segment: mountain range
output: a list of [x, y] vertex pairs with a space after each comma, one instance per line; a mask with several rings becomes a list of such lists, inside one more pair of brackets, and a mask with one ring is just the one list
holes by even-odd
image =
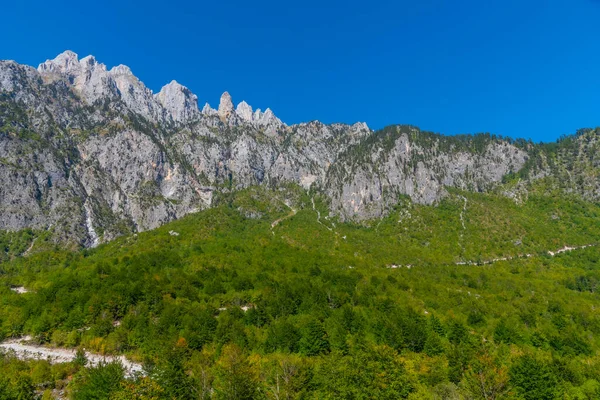
[[448, 136], [427, 132], [408, 125], [395, 125], [374, 132], [365, 123], [345, 124], [326, 124], [316, 121], [287, 126], [269, 109], [256, 111], [244, 101], [235, 106], [229, 93], [224, 93], [216, 110], [207, 103], [200, 109], [197, 95], [174, 80], [154, 94], [124, 64], [109, 69], [90, 55], [81, 59], [73, 52], [67, 51], [35, 68], [10, 61], [0, 61], [0, 230], [52, 230], [57, 240], [92, 247], [124, 234], [152, 229], [185, 215], [214, 206], [226, 194], [255, 185], [263, 185], [273, 189], [292, 184], [328, 197], [330, 214], [342, 220], [362, 221], [385, 216], [403, 195], [419, 204], [435, 204], [453, 188], [477, 192], [496, 190], [520, 202], [531, 182], [544, 178], [558, 188], [594, 201], [600, 196], [598, 144], [599, 130], [585, 129], [551, 144], [539, 144], [487, 134]]

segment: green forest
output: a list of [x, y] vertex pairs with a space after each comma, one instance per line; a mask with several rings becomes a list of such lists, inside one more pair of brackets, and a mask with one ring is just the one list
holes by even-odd
[[[484, 194], [452, 191], [436, 206], [418, 205], [403, 197], [385, 219], [356, 223], [329, 216], [327, 199], [292, 186], [276, 190], [254, 187], [239, 192], [219, 195], [217, 206], [147, 232], [122, 237], [93, 249], [61, 249], [47, 232], [30, 231], [0, 235], [3, 251], [0, 268], [0, 340], [30, 335], [34, 344], [79, 350], [73, 362], [52, 364], [44, 360], [20, 360], [10, 352], [0, 353], [0, 399], [52, 399], [60, 394], [77, 399], [600, 399], [600, 264], [600, 206], [553, 189], [542, 180], [525, 192], [510, 197], [499, 191]], [[99, 354], [122, 355], [144, 366], [144, 373], [129, 377], [119, 362], [90, 366], [83, 350]], [[25, 287], [28, 293], [17, 293], [15, 287]]]

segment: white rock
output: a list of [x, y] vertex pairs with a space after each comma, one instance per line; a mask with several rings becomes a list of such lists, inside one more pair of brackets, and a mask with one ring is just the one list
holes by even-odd
[[276, 125], [282, 125], [282, 123], [274, 114], [270, 108], [267, 108], [265, 111], [256, 122], [260, 125], [264, 126], [273, 124]]
[[[76, 356], [76, 350], [63, 348], [54, 348], [46, 347], [30, 343], [31, 337], [26, 337], [11, 339], [0, 343], [0, 348], [6, 352], [10, 352], [15, 355], [17, 359], [26, 360], [32, 359], [37, 360], [44, 360], [52, 364], [72, 362]], [[105, 363], [119, 361], [124, 368], [126, 377], [133, 377], [139, 374], [144, 376], [144, 371], [142, 365], [131, 361], [123, 356], [111, 356], [85, 352], [85, 355], [88, 361], [88, 365], [93, 367]]]
[[[91, 104], [102, 99], [113, 101], [120, 99], [132, 111], [152, 121], [159, 122], [171, 120], [177, 122], [184, 122], [192, 119], [200, 114], [198, 107], [198, 98], [187, 88], [174, 81], [164, 86], [158, 94], [154, 95], [132, 72], [130, 68], [124, 65], [118, 65], [107, 71], [106, 65], [98, 62], [95, 57], [90, 55], [79, 60], [78, 55], [71, 51], [66, 51], [52, 60], [48, 60], [38, 66], [38, 72], [54, 80], [64, 78], [87, 103]], [[251, 106], [243, 100], [235, 109], [230, 94], [226, 91], [221, 97], [218, 110], [213, 110], [207, 102], [201, 113], [206, 116], [217, 115], [224, 121], [232, 125], [251, 124], [261, 128], [268, 134], [276, 134], [279, 129], [285, 125], [274, 114], [269, 108], [264, 113], [259, 109], [254, 112]], [[363, 129], [357, 126], [356, 130]]]
[[104, 64], [98, 63], [94, 56], [90, 55], [88, 55], [80, 60], [79, 63], [80, 68], [85, 70], [89, 70], [97, 68], [103, 72], [106, 72], [106, 67]]
[[352, 133], [353, 133], [357, 136], [363, 136], [371, 133], [371, 131], [367, 124], [364, 122], [357, 122], [351, 126]]
[[131, 70], [128, 66], [124, 65], [120, 65], [116, 66], [111, 69], [110, 72], [113, 76], [122, 75], [133, 75], [132, 71]]
[[104, 64], [98, 62], [93, 55], [87, 56], [78, 61], [78, 55], [71, 51], [66, 51], [58, 56], [53, 60], [49, 60], [39, 65], [38, 70], [42, 75], [50, 76], [62, 75], [89, 105], [100, 99], [114, 100], [120, 98], [133, 111], [153, 120], [157, 120], [162, 114], [161, 108], [153, 98], [152, 93], [138, 78], [134, 76], [129, 68], [123, 65], [118, 66], [109, 71]]
[[253, 116], [252, 107], [249, 105], [244, 101], [240, 102], [242, 103], [239, 103], [236, 109], [236, 114], [244, 120], [248, 122], [252, 122], [253, 120]]
[[118, 89], [120, 97], [130, 109], [151, 120], [157, 120], [161, 117], [162, 113], [161, 107], [155, 100], [151, 91], [136, 77], [133, 74], [121, 73], [127, 69], [121, 67], [115, 74], [111, 73], [106, 74], [115, 82]]
[[54, 60], [48, 60], [38, 66], [38, 71], [41, 73], [68, 73], [79, 69], [80, 67], [78, 59], [78, 55], [72, 51], [68, 50], [58, 55]]
[[267, 108], [264, 113], [261, 112], [255, 113], [254, 119], [253, 123], [263, 129], [265, 133], [271, 136], [277, 135], [279, 130], [286, 125], [278, 118], [277, 118], [270, 108]]
[[234, 106], [230, 95], [228, 92], [224, 92], [220, 99], [220, 105], [219, 103], [218, 113], [220, 117], [223, 121], [227, 120], [234, 112]]
[[218, 115], [218, 111], [212, 108], [209, 103], [205, 103], [205, 104], [202, 110], [202, 114], [207, 116]]
[[158, 102], [163, 106], [167, 113], [174, 121], [183, 122], [192, 119], [197, 116], [199, 112], [197, 103], [198, 99], [187, 87], [185, 87], [174, 80], [163, 87], [159, 93], [155, 96]]

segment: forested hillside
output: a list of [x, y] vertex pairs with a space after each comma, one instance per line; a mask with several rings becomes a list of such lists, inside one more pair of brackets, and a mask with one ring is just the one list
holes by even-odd
[[0, 266], [0, 336], [5, 339], [31, 335], [33, 343], [55, 347], [77, 348], [102, 354], [123, 354], [144, 366], [145, 375], [127, 379], [118, 363], [86, 368], [82, 350], [76, 362], [50, 365], [47, 361], [19, 361], [9, 353], [0, 356], [0, 398], [33, 398], [33, 392], [49, 398], [60, 393], [75, 399], [496, 399], [596, 399], [600, 397], [600, 318], [598, 288], [600, 281], [600, 244], [599, 207], [556, 189], [551, 181], [543, 180], [525, 190], [516, 181], [488, 194], [451, 191], [436, 207], [414, 204], [405, 197], [385, 219], [353, 224], [330, 217], [325, 198], [291, 185], [272, 192], [261, 186], [219, 196], [214, 207], [148, 232], [122, 237], [97, 248], [77, 251], [61, 250], [43, 234], [33, 231], [4, 236], [5, 260]]

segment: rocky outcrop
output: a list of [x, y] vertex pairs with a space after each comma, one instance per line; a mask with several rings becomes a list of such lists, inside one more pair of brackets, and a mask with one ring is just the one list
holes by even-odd
[[173, 120], [173, 121], [180, 122], [190, 121], [198, 117], [199, 112], [198, 107], [198, 98], [186, 87], [173, 80], [172, 82], [164, 86], [159, 93], [155, 95], [158, 102], [162, 105], [166, 112]]
[[241, 101], [236, 108], [236, 114], [245, 121], [248, 122], [252, 122], [254, 119], [253, 110], [252, 112], [252, 107], [249, 105], [244, 101]]
[[295, 183], [307, 189], [317, 190], [331, 197], [332, 211], [345, 218], [362, 219], [382, 216], [404, 194], [418, 203], [432, 204], [445, 195], [447, 186], [469, 190], [487, 190], [497, 185], [505, 174], [519, 170], [527, 160], [526, 150], [507, 141], [483, 136], [459, 139], [430, 134], [411, 127], [394, 127], [375, 133], [364, 123], [327, 125], [317, 121], [287, 126], [269, 109], [256, 111], [243, 100], [236, 108], [229, 93], [224, 92], [217, 111], [206, 104], [200, 112], [197, 97], [187, 88], [172, 80], [155, 95], [123, 65], [108, 69], [91, 56], [80, 59], [74, 52], [66, 52], [34, 69], [9, 61], [0, 61], [0, 229], [53, 229], [60, 239], [92, 246], [128, 232], [152, 229], [169, 221], [211, 206], [216, 193], [257, 185], [277, 186], [284, 183]]
[[226, 121], [235, 113], [234, 107], [231, 96], [227, 91], [221, 96], [218, 110], [218, 114], [222, 121]]
[[527, 152], [503, 140], [491, 139], [482, 141], [479, 149], [474, 149], [469, 142], [472, 138], [462, 142], [452, 138], [434, 135], [409, 127], [392, 127], [380, 133], [371, 142], [358, 144], [340, 157], [335, 166], [330, 170], [325, 187], [333, 202], [332, 208], [342, 215], [348, 217], [359, 215], [363, 218], [374, 218], [380, 216], [397, 203], [401, 195], [408, 195], [413, 201], [424, 204], [432, 204], [447, 194], [446, 187], [453, 187], [471, 191], [485, 191], [500, 183], [503, 177], [509, 173], [519, 171], [527, 160]]
[[218, 115], [218, 111], [212, 108], [209, 103], [205, 103], [205, 104], [202, 110], [202, 114], [206, 116], [211, 116]]

